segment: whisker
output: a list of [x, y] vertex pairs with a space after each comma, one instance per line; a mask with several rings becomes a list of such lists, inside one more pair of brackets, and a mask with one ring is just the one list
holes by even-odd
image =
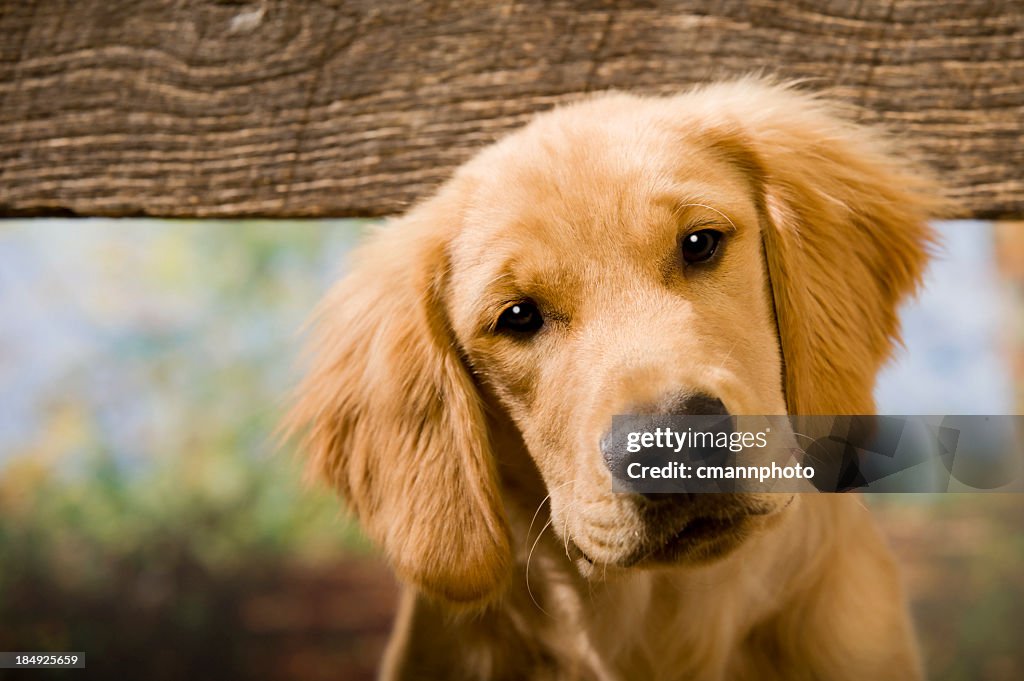
[[525, 545], [528, 545], [530, 541], [530, 534], [537, 518], [545, 503], [549, 501], [553, 492], [571, 483], [572, 479], [551, 489], [538, 506], [531, 520], [525, 540]]
[[570, 514], [576, 512], [578, 501], [578, 497], [577, 495], [578, 489], [574, 486], [571, 500], [566, 510], [563, 529], [564, 549], [567, 558], [571, 559], [568, 548], [569, 538], [569, 534], [568, 527]]
[[525, 568], [525, 579], [527, 591], [530, 598], [534, 605], [543, 613], [549, 617], [551, 616], [544, 608], [540, 606], [534, 595], [530, 584], [529, 573], [531, 558], [545, 530], [552, 525], [553, 519], [549, 518], [548, 522], [544, 526], [540, 531], [529, 552]]
[[525, 539], [524, 547], [525, 546], [529, 545], [532, 529], [545, 503], [547, 503], [551, 496], [550, 492], [542, 500], [535, 511], [531, 520]]

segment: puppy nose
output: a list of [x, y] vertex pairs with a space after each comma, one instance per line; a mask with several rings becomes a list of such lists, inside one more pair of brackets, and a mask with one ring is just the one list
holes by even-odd
[[[721, 400], [705, 393], [674, 394], [654, 404], [637, 405], [626, 410], [628, 414], [648, 416], [666, 415], [677, 416], [728, 416], [729, 412]], [[625, 439], [614, 440], [611, 429], [602, 436], [600, 444], [602, 455], [609, 469], [620, 481], [624, 478], [621, 474], [631, 462], [640, 460], [642, 454], [629, 453]], [[715, 431], [731, 433], [733, 429], [730, 418], [716, 419], [712, 427]], [[689, 494], [671, 494], [648, 492], [637, 492], [641, 496], [648, 499], [661, 499], [679, 497], [687, 498]]]

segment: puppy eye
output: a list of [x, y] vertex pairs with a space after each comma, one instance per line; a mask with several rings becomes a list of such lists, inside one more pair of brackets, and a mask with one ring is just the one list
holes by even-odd
[[704, 263], [713, 257], [717, 249], [722, 236], [721, 232], [710, 229], [706, 229], [687, 234], [681, 241], [681, 248], [684, 260], [688, 264]]
[[499, 317], [495, 328], [497, 332], [528, 334], [536, 333], [544, 324], [542, 315], [534, 302], [530, 300], [524, 300], [511, 305], [504, 310]]

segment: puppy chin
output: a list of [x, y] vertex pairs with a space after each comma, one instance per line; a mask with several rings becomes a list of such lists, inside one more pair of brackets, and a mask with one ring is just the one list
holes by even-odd
[[602, 577], [609, 569], [622, 570], [639, 570], [672, 566], [700, 565], [711, 562], [723, 557], [739, 546], [751, 533], [748, 521], [744, 520], [724, 524], [717, 521], [698, 519], [693, 529], [685, 529], [665, 540], [654, 542], [639, 542], [634, 549], [616, 556], [592, 557], [577, 547], [578, 552], [575, 562], [582, 575], [588, 578], [599, 570]]
[[599, 580], [621, 571], [705, 565], [724, 558], [751, 538], [763, 532], [770, 532], [798, 497], [779, 495], [778, 502], [753, 504], [733, 514], [697, 515], [676, 526], [654, 532], [649, 528], [632, 532], [632, 542], [615, 542], [620, 548], [616, 550], [594, 547], [585, 538], [571, 539], [567, 542], [567, 554], [581, 575], [588, 580]]

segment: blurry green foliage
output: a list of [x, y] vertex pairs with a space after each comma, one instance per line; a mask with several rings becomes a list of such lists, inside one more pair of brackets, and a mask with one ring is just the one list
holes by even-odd
[[[0, 331], [0, 345], [8, 354], [0, 369], [5, 389], [0, 406], [19, 417], [0, 436], [0, 650], [88, 650], [98, 655], [129, 655], [132, 635], [142, 649], [158, 627], [188, 659], [190, 649], [202, 658], [211, 632], [239, 630], [237, 599], [247, 583], [297, 563], [325, 564], [368, 552], [368, 545], [331, 492], [303, 482], [301, 461], [289, 447], [278, 448], [274, 432], [299, 371], [300, 327], [333, 278], [340, 273], [345, 253], [362, 227], [357, 223], [192, 223], [101, 221], [73, 225], [35, 222], [7, 223], [0, 233], [0, 297], [14, 319]], [[129, 618], [115, 626], [121, 641], [111, 640], [99, 618]], [[166, 672], [179, 667], [164, 659]]]

